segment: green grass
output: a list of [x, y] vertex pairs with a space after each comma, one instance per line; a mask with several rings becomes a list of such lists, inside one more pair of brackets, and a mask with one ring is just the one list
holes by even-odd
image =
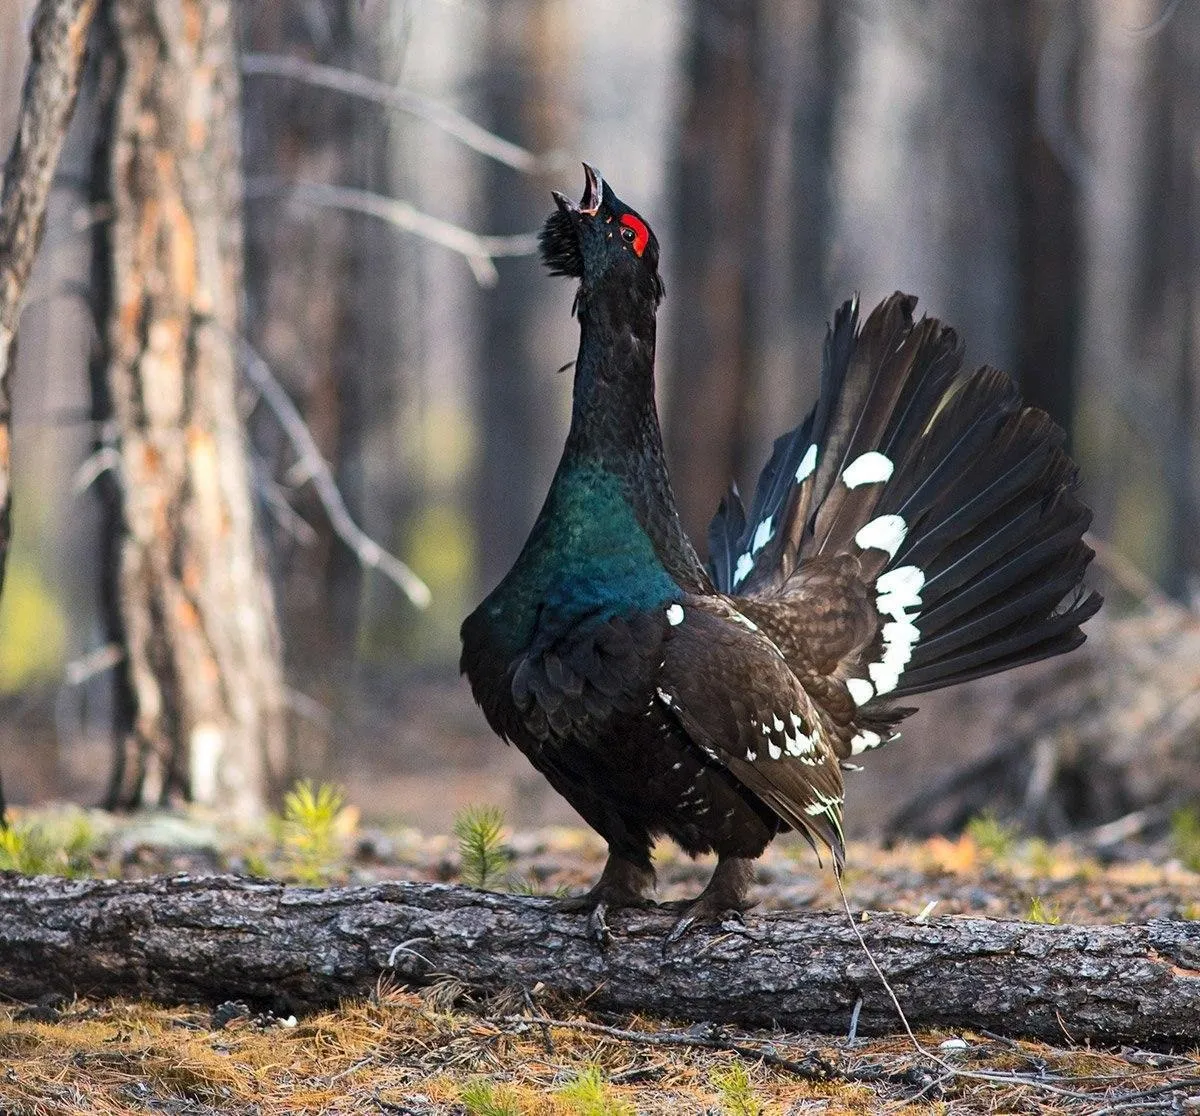
[[557, 1091], [558, 1096], [576, 1116], [637, 1116], [634, 1107], [627, 1102], [612, 1095], [609, 1083], [605, 1079], [599, 1066], [589, 1065], [577, 1073], [574, 1079]]
[[1038, 924], [1057, 925], [1062, 924], [1062, 915], [1056, 905], [1048, 901], [1043, 901], [1040, 897], [1034, 896], [1031, 900], [1025, 921]]
[[317, 787], [307, 780], [299, 780], [284, 797], [283, 817], [277, 821], [282, 847], [285, 876], [304, 884], [318, 886], [328, 884], [343, 859], [340, 837], [346, 819], [344, 793], [338, 788], [324, 783]]
[[82, 815], [73, 815], [54, 825], [44, 825], [36, 823], [14, 823], [0, 830], [0, 870], [13, 871], [26, 875], [54, 875], [75, 878], [92, 874], [90, 858], [97, 844], [96, 835], [88, 819]]
[[481, 1077], [470, 1080], [461, 1088], [460, 1099], [462, 1106], [470, 1116], [521, 1116], [521, 1107], [515, 1097], [502, 1086], [498, 1086], [489, 1080]]
[[982, 853], [995, 860], [1007, 859], [1013, 854], [1019, 833], [1017, 827], [1008, 823], [1002, 822], [989, 812], [971, 819], [967, 824], [966, 832], [975, 842]]
[[1200, 871], [1200, 807], [1193, 806], [1177, 810], [1173, 815], [1171, 822], [1171, 838], [1175, 853], [1183, 865], [1191, 871]]
[[455, 817], [454, 833], [458, 841], [461, 864], [461, 876], [464, 883], [483, 889], [497, 884], [511, 868], [512, 856], [505, 843], [504, 814], [499, 808], [491, 806], [468, 806]]
[[720, 1093], [723, 1111], [729, 1116], [761, 1116], [765, 1108], [765, 1102], [756, 1093], [751, 1084], [748, 1071], [742, 1062], [734, 1062], [726, 1069], [713, 1072], [711, 1081]]

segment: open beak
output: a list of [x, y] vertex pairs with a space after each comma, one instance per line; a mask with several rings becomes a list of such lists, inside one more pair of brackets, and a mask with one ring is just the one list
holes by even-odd
[[585, 173], [585, 187], [583, 196], [578, 206], [560, 192], [552, 190], [552, 195], [560, 211], [567, 213], [575, 213], [594, 217], [602, 203], [603, 189], [603, 179], [595, 169], [587, 163], [582, 163]]

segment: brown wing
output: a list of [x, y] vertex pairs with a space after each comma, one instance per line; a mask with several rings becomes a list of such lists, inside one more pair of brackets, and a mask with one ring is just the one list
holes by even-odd
[[840, 865], [844, 855], [841, 813], [843, 798], [839, 759], [827, 737], [820, 713], [779, 650], [755, 623], [721, 597], [687, 597], [678, 607], [664, 645], [664, 658], [657, 685], [658, 699], [668, 707], [692, 741], [817, 847], [818, 842], [829, 846]]
[[890, 737], [892, 724], [904, 711], [864, 709], [856, 705], [850, 689], [851, 679], [862, 672], [861, 663], [879, 654], [881, 622], [872, 592], [866, 583], [859, 556], [847, 554], [809, 560], [796, 569], [788, 581], [768, 595], [733, 599], [732, 604], [776, 644], [788, 665], [820, 712], [831, 748], [842, 760]]

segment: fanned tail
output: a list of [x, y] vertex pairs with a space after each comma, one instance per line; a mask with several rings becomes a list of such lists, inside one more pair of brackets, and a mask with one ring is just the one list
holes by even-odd
[[1100, 608], [1101, 598], [1080, 586], [1093, 552], [1080, 540], [1091, 514], [1075, 495], [1077, 469], [1062, 450], [1063, 432], [1042, 412], [1024, 405], [1010, 378], [993, 368], [961, 372], [962, 348], [954, 331], [933, 319], [912, 320], [917, 299], [898, 293], [881, 303], [858, 331], [857, 300], [842, 305], [826, 338], [820, 400], [803, 424], [777, 441], [746, 515], [734, 489], [723, 502], [710, 528], [710, 567], [718, 590], [742, 597], [783, 597], [822, 561], [855, 560], [874, 607], [871, 639], [845, 646], [838, 668], [858, 706], [876, 703], [863, 717], [885, 713], [877, 701], [916, 694], [1066, 652], [1084, 641], [1080, 625]]

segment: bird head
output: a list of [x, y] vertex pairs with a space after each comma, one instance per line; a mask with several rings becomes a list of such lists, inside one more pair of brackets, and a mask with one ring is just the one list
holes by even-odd
[[641, 291], [658, 305], [664, 295], [664, 285], [658, 273], [659, 248], [657, 239], [643, 218], [621, 201], [593, 167], [584, 162], [585, 184], [583, 196], [578, 205], [556, 190], [552, 193], [558, 209], [547, 220], [539, 236], [543, 261], [551, 273], [580, 279], [584, 295], [613, 283], [633, 292]]

